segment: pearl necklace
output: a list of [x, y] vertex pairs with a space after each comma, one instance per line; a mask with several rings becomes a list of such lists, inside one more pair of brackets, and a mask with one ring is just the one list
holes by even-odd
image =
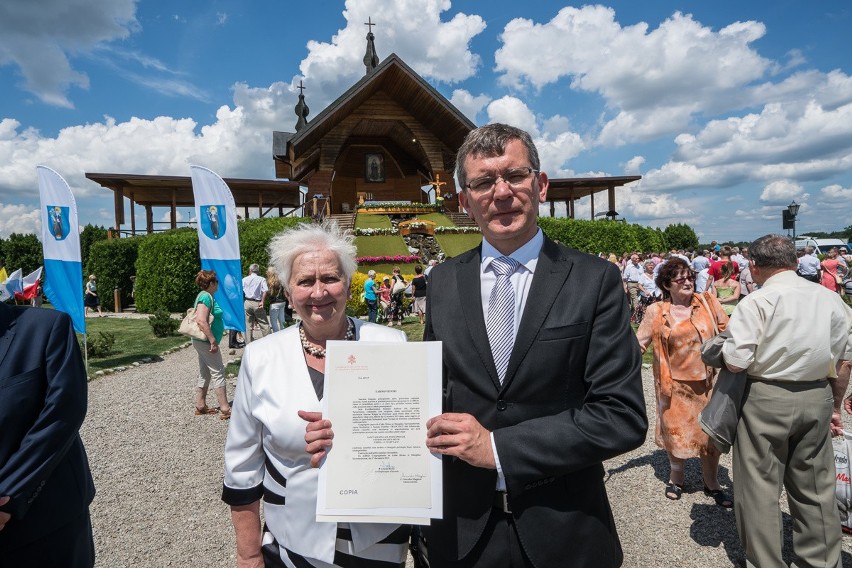
[[[303, 326], [300, 322], [299, 327], [299, 335], [302, 346], [305, 352], [317, 358], [324, 358], [326, 354], [326, 349], [312, 345], [307, 339], [304, 330]], [[347, 318], [348, 325], [346, 334], [343, 339], [346, 341], [350, 341], [354, 339], [355, 335], [355, 327], [353, 322], [351, 319]]]

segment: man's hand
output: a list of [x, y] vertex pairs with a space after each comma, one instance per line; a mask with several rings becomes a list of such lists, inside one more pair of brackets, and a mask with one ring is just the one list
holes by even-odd
[[[840, 412], [833, 411], [831, 417], [830, 422], [830, 426], [831, 436], [834, 437], [843, 435], [843, 428], [841, 416]], [[849, 400], [847, 398], [846, 404], [849, 404]]]
[[445, 413], [427, 420], [427, 436], [426, 445], [432, 452], [457, 457], [474, 466], [489, 469], [497, 469], [492, 449], [490, 434], [472, 415], [460, 413]]
[[[8, 513], [0, 511], [0, 531], [3, 530], [6, 524], [12, 516]], [[7, 504], [10, 500], [10, 496], [4, 496], [0, 498], [0, 506]]]
[[311, 466], [317, 469], [329, 450], [332, 446], [332, 440], [334, 436], [330, 421], [322, 419], [322, 412], [309, 412], [300, 410], [298, 413], [299, 417], [308, 422], [306, 429], [306, 433], [304, 438], [307, 444], [305, 449], [307, 453], [311, 454]]

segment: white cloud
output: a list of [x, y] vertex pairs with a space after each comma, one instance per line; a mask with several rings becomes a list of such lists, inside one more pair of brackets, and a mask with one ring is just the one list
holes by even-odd
[[800, 184], [787, 180], [777, 180], [769, 183], [764, 187], [760, 197], [760, 201], [767, 204], [786, 205], [792, 200], [797, 199], [801, 201], [807, 198], [809, 194], [805, 193], [803, 188]]
[[820, 192], [822, 199], [831, 202], [839, 202], [847, 204], [852, 203], [852, 187], [845, 188], [838, 184], [832, 184], [821, 189]]
[[419, 74], [426, 78], [451, 84], [472, 77], [480, 63], [480, 57], [470, 50], [470, 41], [487, 26], [481, 16], [458, 13], [448, 21], [442, 21], [441, 14], [451, 8], [450, 0], [400, 0], [392, 3], [382, 0], [347, 0], [343, 14], [347, 24], [334, 35], [330, 42], [308, 41], [308, 55], [300, 64], [300, 75], [293, 78], [292, 85], [303, 79], [308, 90], [306, 96], [308, 104], [323, 107], [365, 75], [365, 67], [362, 60], [365, 53], [367, 28], [364, 24], [369, 16], [376, 25], [374, 29], [376, 49], [380, 60], [395, 52]]
[[615, 20], [615, 10], [599, 5], [579, 8], [565, 7], [549, 22], [536, 23], [528, 19], [516, 18], [506, 25], [501, 36], [503, 45], [495, 55], [497, 71], [503, 73], [501, 83], [510, 86], [526, 81], [538, 89], [568, 76], [573, 89], [598, 93], [615, 113], [611, 126], [603, 126], [602, 143], [618, 144], [651, 138], [686, 127], [690, 117], [696, 113], [716, 112], [743, 107], [749, 96], [744, 88], [774, 69], [773, 63], [759, 55], [750, 45], [766, 33], [766, 27], [760, 22], [735, 22], [717, 31], [703, 25], [687, 15], [677, 12], [651, 31], [645, 22], [623, 27]]
[[512, 96], [505, 96], [489, 103], [487, 107], [488, 121], [490, 123], [498, 122], [519, 128], [527, 132], [535, 138], [540, 134], [535, 115], [529, 107], [521, 100]]
[[477, 114], [492, 100], [488, 95], [482, 94], [475, 96], [465, 89], [455, 89], [450, 99], [451, 103], [473, 122], [475, 123]]
[[40, 229], [40, 214], [38, 209], [18, 204], [11, 204], [0, 202], [0, 237], [7, 237], [12, 233], [38, 233]]
[[24, 79], [22, 87], [35, 95], [46, 104], [69, 108], [74, 107], [67, 94], [71, 87], [88, 88], [89, 81], [86, 75], [72, 68], [68, 56], [87, 52], [104, 43], [127, 37], [138, 25], [135, 16], [136, 0], [41, 0], [37, 2], [7, 2], [0, 7], [0, 65], [15, 65]]
[[625, 175], [639, 175], [641, 172], [641, 167], [645, 164], [646, 160], [644, 156], [635, 156], [622, 165]]

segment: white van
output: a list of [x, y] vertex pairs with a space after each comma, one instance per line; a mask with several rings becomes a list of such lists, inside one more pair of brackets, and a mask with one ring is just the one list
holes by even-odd
[[796, 240], [796, 250], [810, 246], [815, 248], [815, 254], [826, 254], [831, 248], [835, 247], [839, 248], [842, 247], [851, 248], [848, 244], [841, 239], [834, 238], [820, 239], [815, 239], [805, 236]]

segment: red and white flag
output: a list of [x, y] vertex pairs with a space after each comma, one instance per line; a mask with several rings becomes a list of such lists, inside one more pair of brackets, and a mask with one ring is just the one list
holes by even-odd
[[43, 267], [39, 267], [37, 270], [23, 277], [22, 282], [22, 292], [15, 292], [15, 298], [18, 300], [31, 300], [36, 296], [40, 284]]

